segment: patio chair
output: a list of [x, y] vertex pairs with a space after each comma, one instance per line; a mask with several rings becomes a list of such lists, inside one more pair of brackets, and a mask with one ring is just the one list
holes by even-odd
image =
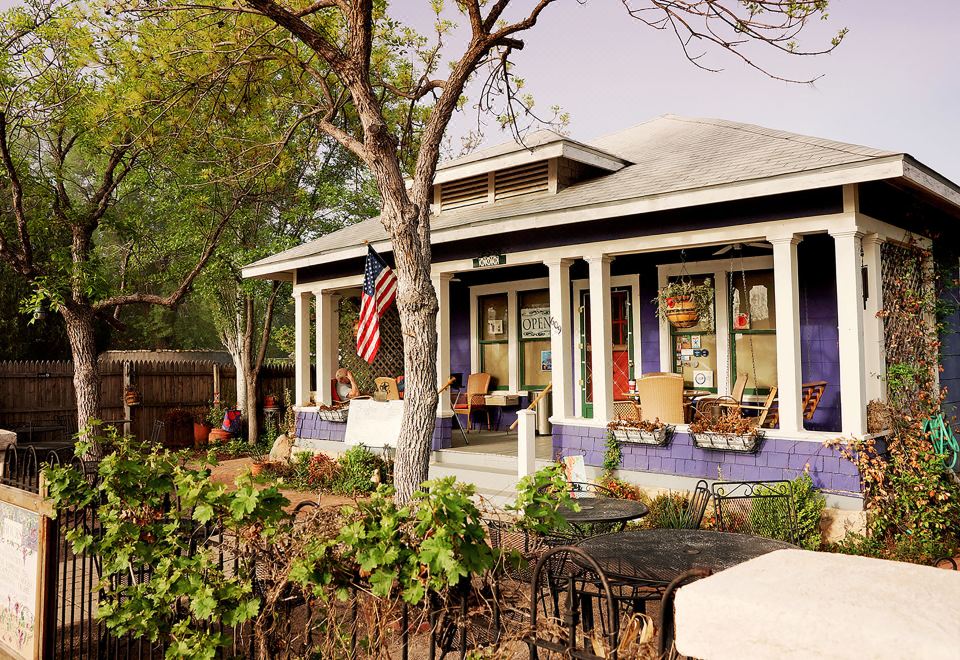
[[161, 442], [161, 436], [162, 436], [165, 424], [162, 420], [155, 420], [152, 429], [150, 439], [152, 444], [157, 444]]
[[632, 400], [619, 400], [613, 402], [615, 416], [617, 419], [632, 420], [641, 420], [641, 411], [639, 406]]
[[454, 414], [466, 414], [467, 423], [466, 427], [467, 433], [472, 429], [472, 415], [476, 412], [485, 412], [487, 419], [487, 430], [491, 429], [491, 417], [484, 398], [489, 392], [491, 377], [488, 373], [479, 372], [468, 375], [466, 392], [460, 392], [453, 406]]
[[706, 481], [701, 479], [697, 483], [688, 503], [684, 513], [684, 521], [683, 528], [690, 529], [699, 529], [701, 525], [711, 496], [709, 487]]
[[663, 373], [645, 374], [637, 383], [637, 390], [640, 401], [641, 418], [646, 421], [654, 421], [658, 419], [662, 422], [669, 424], [681, 424], [685, 423], [683, 394], [684, 384], [681, 374]]
[[758, 405], [744, 404], [729, 396], [711, 397], [697, 401], [695, 417], [699, 421], [706, 418], [714, 419], [723, 414], [734, 412], [742, 414], [743, 411], [758, 411], [756, 415], [750, 418], [754, 427], [761, 428], [766, 425], [770, 427], [775, 426], [778, 421], [778, 417], [775, 406], [778, 388], [775, 386], [770, 389], [762, 404]]
[[802, 384], [802, 402], [803, 418], [807, 420], [811, 420], [815, 413], [824, 394], [827, 385], [827, 381], [817, 381]]
[[766, 482], [744, 481], [715, 482], [712, 487], [718, 527], [720, 531], [750, 534], [794, 543], [797, 536], [795, 511], [791, 485], [789, 481], [780, 480]]

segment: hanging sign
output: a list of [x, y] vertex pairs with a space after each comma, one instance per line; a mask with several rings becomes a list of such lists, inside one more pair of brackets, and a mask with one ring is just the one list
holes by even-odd
[[492, 255], [484, 255], [473, 259], [473, 267], [477, 268], [501, 265], [506, 264], [506, 256], [503, 254], [494, 254]]
[[520, 313], [521, 335], [521, 339], [545, 339], [550, 337], [551, 322], [549, 310], [549, 307], [539, 306], [535, 307], [521, 308]]

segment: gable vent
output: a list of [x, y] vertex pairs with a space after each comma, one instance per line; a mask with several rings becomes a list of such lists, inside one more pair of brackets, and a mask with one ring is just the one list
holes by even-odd
[[542, 161], [499, 171], [495, 175], [495, 197], [497, 201], [531, 193], [547, 191], [549, 187], [548, 174], [548, 161]]
[[472, 177], [441, 184], [440, 191], [440, 205], [441, 211], [483, 203], [488, 200], [488, 177], [486, 173]]

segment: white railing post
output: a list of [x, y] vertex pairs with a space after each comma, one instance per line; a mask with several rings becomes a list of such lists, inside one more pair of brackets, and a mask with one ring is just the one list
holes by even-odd
[[861, 232], [849, 230], [832, 232], [835, 244], [840, 370], [841, 417], [841, 428], [844, 435], [861, 436], [866, 433], [866, 382], [864, 350], [864, 307], [860, 258]]
[[306, 291], [297, 291], [293, 293], [295, 308], [295, 391], [294, 395], [296, 404], [302, 406], [308, 405], [310, 397], [310, 372], [311, 368], [310, 351], [310, 306], [311, 293]]
[[525, 409], [518, 411], [518, 477], [522, 478], [535, 472], [536, 468], [536, 413], [532, 410]]
[[551, 374], [553, 405], [553, 415], [562, 420], [573, 416], [573, 394], [576, 380], [572, 370], [572, 331], [570, 267], [573, 260], [567, 259], [559, 259], [547, 262], [549, 270], [550, 317], [551, 325], [551, 351], [552, 361]]
[[802, 387], [800, 325], [798, 285], [798, 269], [797, 246], [801, 238], [795, 235], [783, 237], [767, 237], [773, 245], [774, 261], [774, 285], [776, 320], [777, 370], [779, 429], [792, 432], [803, 430], [801, 391]]
[[316, 291], [317, 307], [316, 338], [317, 390], [318, 403], [328, 406], [332, 404], [332, 392], [331, 383], [338, 368], [338, 347], [339, 337], [338, 306], [340, 295], [327, 291]]
[[612, 257], [604, 255], [586, 257], [589, 269], [590, 315], [592, 374], [592, 392], [593, 418], [605, 424], [612, 419], [613, 405], [612, 331], [612, 324], [610, 292], [611, 268]]

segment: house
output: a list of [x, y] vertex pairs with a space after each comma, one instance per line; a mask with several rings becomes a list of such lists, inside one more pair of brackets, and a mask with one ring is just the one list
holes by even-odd
[[[868, 401], [886, 398], [883, 318], [884, 267], [911, 239], [930, 247], [930, 230], [940, 231], [960, 217], [960, 188], [907, 155], [728, 121], [666, 115], [586, 143], [546, 131], [439, 165], [435, 179], [432, 228], [434, 285], [440, 300], [438, 386], [453, 374], [490, 373], [493, 390], [517, 396], [521, 406], [548, 383], [552, 383], [552, 435], [538, 454], [545, 461], [559, 454], [582, 454], [588, 467], [602, 464], [607, 427], [635, 379], [648, 372], [681, 372], [688, 386], [729, 395], [740, 373], [748, 377], [744, 398], [758, 403], [777, 386], [778, 420], [754, 454], [696, 448], [682, 423], [667, 447], [624, 445], [622, 474], [634, 482], [655, 487], [688, 488], [698, 479], [791, 479], [807, 466], [817, 486], [830, 493], [831, 507], [860, 508], [858, 472], [822, 442], [838, 436], [866, 436]], [[330, 404], [329, 382], [339, 364], [357, 363], [348, 328], [338, 316], [359, 294], [367, 242], [390, 262], [390, 244], [378, 219], [370, 219], [246, 266], [244, 276], [292, 280], [297, 313], [297, 360], [300, 442], [342, 442], [344, 425], [319, 421], [309, 398], [314, 389], [317, 403]], [[708, 278], [714, 287], [714, 324], [680, 331], [657, 317], [657, 289], [677, 277]], [[450, 401], [442, 396], [434, 439], [437, 470], [464, 441], [451, 421]], [[804, 415], [804, 383], [826, 383], [814, 415]], [[398, 375], [397, 345], [386, 340], [379, 375]], [[316, 387], [311, 387], [310, 336], [317, 333]], [[502, 432], [515, 417], [501, 406], [493, 417]], [[486, 456], [473, 470], [494, 469], [493, 456]], [[315, 299], [317, 323], [312, 330], [310, 308]], [[481, 433], [470, 450], [482, 453]], [[960, 374], [948, 364], [944, 380]]]

